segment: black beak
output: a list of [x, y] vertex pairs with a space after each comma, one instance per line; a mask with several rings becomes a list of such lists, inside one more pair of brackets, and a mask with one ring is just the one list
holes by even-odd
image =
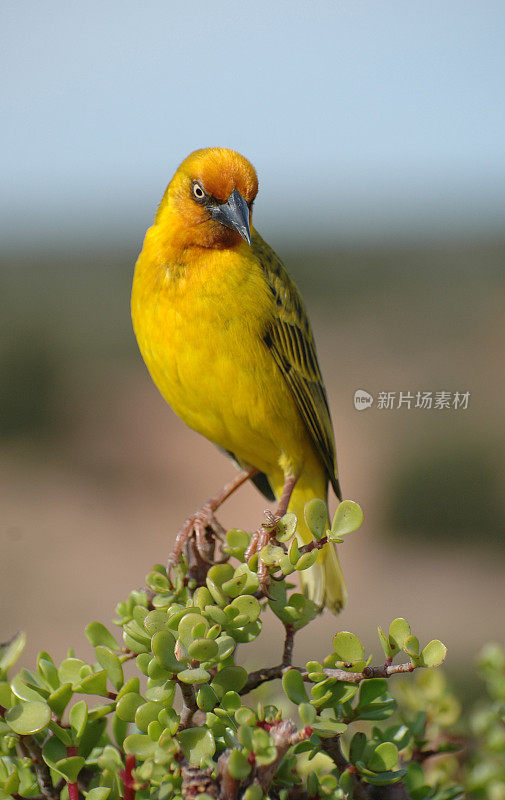
[[207, 207], [213, 219], [219, 222], [228, 228], [237, 231], [244, 240], [250, 245], [251, 243], [251, 238], [249, 222], [249, 208], [245, 200], [236, 188], [230, 195], [227, 201], [221, 204], [209, 204]]

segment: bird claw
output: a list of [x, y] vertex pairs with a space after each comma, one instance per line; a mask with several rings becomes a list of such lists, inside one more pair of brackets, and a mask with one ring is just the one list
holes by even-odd
[[214, 560], [215, 543], [217, 538], [221, 542], [226, 532], [214, 515], [214, 510], [210, 504], [205, 504], [185, 521], [176, 537], [174, 548], [168, 559], [168, 570], [174, 567], [186, 546], [194, 539], [194, 544], [201, 560], [210, 565], [223, 562]]
[[270, 577], [267, 566], [262, 560], [260, 554], [261, 550], [268, 544], [275, 533], [277, 523], [281, 517], [273, 514], [270, 510], [265, 510], [265, 521], [253, 534], [250, 542], [245, 552], [245, 560], [248, 561], [256, 554], [258, 554], [258, 563], [257, 574], [259, 581], [259, 587], [258, 591], [269, 599], [268, 589], [270, 584]]

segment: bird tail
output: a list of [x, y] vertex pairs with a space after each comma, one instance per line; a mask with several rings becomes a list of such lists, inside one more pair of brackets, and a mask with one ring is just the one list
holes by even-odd
[[[338, 559], [336, 545], [328, 542], [319, 552], [316, 564], [300, 573], [302, 587], [305, 594], [321, 608], [326, 607], [337, 615], [347, 603], [347, 591], [341, 567]], [[312, 485], [305, 485], [301, 483], [295, 486], [289, 506], [289, 511], [295, 513], [298, 519], [297, 534], [300, 544], [308, 543], [313, 538], [306, 525], [304, 515], [305, 504], [314, 497], [318, 497], [327, 502], [327, 489], [324, 485], [318, 492]]]

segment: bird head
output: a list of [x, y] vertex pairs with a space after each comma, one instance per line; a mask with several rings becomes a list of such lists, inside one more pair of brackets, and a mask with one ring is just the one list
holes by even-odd
[[166, 191], [157, 213], [155, 223], [166, 226], [172, 240], [184, 246], [196, 245], [206, 247], [222, 248], [236, 246], [243, 240], [251, 244], [251, 229], [252, 205], [258, 190], [258, 181], [254, 167], [237, 152], [222, 148], [208, 148], [193, 152], [180, 165]]

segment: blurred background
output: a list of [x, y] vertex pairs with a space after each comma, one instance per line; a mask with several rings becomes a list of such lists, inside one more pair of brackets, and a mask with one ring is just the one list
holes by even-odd
[[[325, 614], [299, 640], [297, 661], [325, 654], [325, 634], [350, 628], [376, 649], [376, 626], [405, 615], [421, 637], [439, 637], [449, 645], [448, 669], [463, 681], [482, 642], [504, 638], [505, 429], [503, 395], [505, 252], [505, 116], [503, 99], [505, 8], [501, 2], [265, 2], [86, 2], [5, 0], [1, 3], [3, 120], [1, 125], [0, 442], [3, 453], [0, 466], [0, 641], [22, 628], [28, 632], [27, 665], [42, 647], [61, 659], [69, 642], [85, 652], [83, 628], [91, 619], [110, 620], [116, 602], [142, 583], [153, 562], [165, 562], [178, 526], [234, 469], [207, 441], [183, 427], [158, 394], [138, 354], [129, 319], [129, 293], [135, 260], [164, 188], [180, 161], [196, 147], [219, 145], [240, 150], [255, 163], [261, 180], [254, 223], [288, 266], [304, 294], [315, 331], [333, 415], [344, 496], [360, 502], [366, 515], [363, 529], [340, 548], [351, 601], [339, 620]], [[252, 528], [261, 520], [266, 501], [248, 486], [222, 510], [224, 524]], [[470, 392], [468, 408], [414, 408], [416, 392]], [[353, 398], [359, 388], [373, 395], [372, 407], [356, 411]], [[379, 408], [380, 392], [397, 393], [392, 408]], [[397, 408], [400, 391], [414, 396], [411, 408]]]

